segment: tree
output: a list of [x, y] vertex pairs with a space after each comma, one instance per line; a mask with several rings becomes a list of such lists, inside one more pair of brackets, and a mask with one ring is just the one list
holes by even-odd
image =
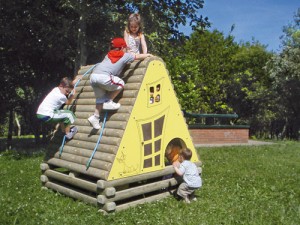
[[273, 109], [274, 105], [272, 98], [273, 98], [272, 92], [270, 91], [271, 81], [268, 74], [264, 68], [268, 60], [271, 58], [272, 54], [266, 50], [266, 47], [257, 42], [251, 43], [247, 42], [240, 45], [238, 50], [232, 57], [232, 75], [229, 83], [227, 82], [226, 92], [228, 98], [227, 103], [239, 116], [241, 123], [248, 124], [250, 125], [250, 135], [254, 135], [264, 137], [268, 134], [271, 121], [274, 117]]
[[300, 123], [300, 117], [299, 113], [300, 109], [300, 101], [299, 103], [300, 95], [300, 7], [294, 17], [294, 23], [288, 25], [283, 28], [284, 35], [282, 37], [283, 48], [281, 53], [273, 57], [268, 63], [267, 67], [273, 80], [272, 90], [275, 92], [276, 100], [276, 104], [279, 106], [276, 111], [276, 120], [273, 121], [274, 128], [278, 134], [283, 138], [299, 139]]
[[231, 112], [232, 110], [226, 103], [227, 93], [225, 92], [226, 82], [229, 78], [231, 74], [232, 56], [237, 50], [238, 46], [234, 41], [232, 36], [224, 37], [223, 33], [216, 30], [212, 31], [195, 31], [182, 47], [177, 49], [177, 56], [171, 58], [167, 61], [169, 65], [169, 70], [182, 106], [185, 111], [199, 111], [205, 113], [222, 113]]
[[261, 45], [259, 42], [238, 44], [234, 42], [234, 37], [230, 35], [226, 37], [220, 32], [216, 30], [212, 31], [197, 31], [192, 34], [190, 38], [186, 40], [182, 46], [173, 52], [173, 57], [166, 57], [166, 61], [180, 102], [183, 109], [187, 111], [207, 113], [236, 113], [240, 116], [236, 123], [245, 124], [249, 124], [251, 129], [250, 131], [252, 135], [261, 136], [266, 136], [270, 129], [271, 122], [274, 117], [274, 103], [272, 91], [270, 90], [271, 82], [269, 75], [264, 68], [267, 61], [271, 58], [272, 53], [266, 51], [266, 46]]
[[[15, 112], [21, 116], [22, 133], [34, 133], [38, 140], [40, 128], [35, 118], [36, 109], [41, 100], [51, 88], [56, 85], [62, 76], [73, 76], [81, 65], [93, 64], [101, 60], [107, 51], [109, 42], [113, 36], [122, 36], [128, 15], [135, 11], [140, 12], [145, 22], [145, 32], [149, 42], [149, 49], [156, 54], [163, 52], [167, 40], [171, 38], [175, 39], [181, 35], [178, 29], [178, 24], [186, 24], [189, 19], [191, 27], [202, 27], [207, 24], [207, 20], [198, 15], [197, 10], [203, 7], [203, 1], [196, 0], [188, 1], [175, 1], [171, 0], [161, 1], [141, 1], [131, 0], [127, 1], [107, 0], [103, 1], [89, 0], [63, 0], [59, 1], [43, 0], [32, 1], [26, 0], [22, 1], [4, 1], [1, 7], [1, 27], [2, 31], [0, 48], [3, 66], [1, 68], [3, 83], [0, 93], [1, 103], [0, 113], [10, 120], [9, 124], [13, 127], [12, 117]], [[0, 123], [5, 124], [4, 119]], [[9, 139], [12, 135], [10, 131]]]
[[[37, 105], [40, 99], [58, 79], [63, 74], [69, 74], [71, 68], [67, 66], [72, 63], [72, 59], [68, 54], [72, 41], [66, 40], [67, 34], [72, 34], [72, 27], [66, 22], [71, 14], [61, 12], [56, 3], [49, 1], [28, 1], [26, 0], [21, 2], [7, 1], [1, 7], [1, 27], [4, 32], [1, 36], [1, 54], [3, 65], [1, 68], [3, 83], [1, 90], [2, 102], [4, 106], [1, 110], [2, 115], [12, 115], [16, 112], [22, 115], [23, 120], [20, 122], [25, 126], [24, 132], [35, 133], [38, 128], [34, 119]], [[8, 142], [11, 138], [13, 129], [9, 127]], [[67, 28], [62, 30], [64, 24]], [[10, 126], [14, 124], [10, 121]], [[12, 120], [12, 116], [8, 117]]]

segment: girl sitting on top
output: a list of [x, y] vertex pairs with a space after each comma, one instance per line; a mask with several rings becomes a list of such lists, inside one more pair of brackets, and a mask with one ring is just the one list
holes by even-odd
[[145, 54], [147, 53], [147, 45], [146, 43], [144, 34], [142, 32], [142, 24], [140, 15], [136, 13], [132, 14], [131, 14], [128, 19], [127, 26], [124, 32], [124, 38], [128, 47], [129, 47], [129, 51], [135, 54], [140, 54], [140, 48], [142, 48], [142, 53]]

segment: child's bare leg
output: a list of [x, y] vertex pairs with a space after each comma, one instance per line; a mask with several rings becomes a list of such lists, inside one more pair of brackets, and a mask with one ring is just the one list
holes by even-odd
[[65, 128], [65, 134], [68, 134], [70, 131], [70, 125], [67, 125]]
[[108, 97], [112, 100], [124, 89], [119, 89], [121, 90], [111, 91], [113, 92], [108, 92]]
[[61, 130], [64, 134], [65, 133], [65, 129], [66, 129], [65, 125], [62, 123], [60, 123]]
[[99, 117], [100, 114], [103, 108], [103, 103], [99, 104], [96, 104], [96, 107], [94, 113], [95, 116]]

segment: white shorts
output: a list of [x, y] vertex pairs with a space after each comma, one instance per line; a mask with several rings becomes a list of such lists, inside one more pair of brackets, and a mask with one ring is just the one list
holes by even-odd
[[103, 103], [109, 100], [110, 100], [106, 94], [108, 92], [124, 89], [124, 81], [120, 78], [116, 76], [110, 75], [100, 74], [96, 74], [92, 73], [90, 77], [90, 82], [95, 94], [96, 99], [96, 103], [99, 104]]

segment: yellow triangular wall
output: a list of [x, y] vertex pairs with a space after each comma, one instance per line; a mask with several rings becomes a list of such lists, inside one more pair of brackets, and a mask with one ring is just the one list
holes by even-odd
[[146, 70], [143, 81], [140, 88], [126, 127], [125, 131], [120, 143], [117, 154], [109, 174], [108, 180], [112, 180], [160, 170], [165, 167], [164, 156], [166, 147], [171, 140], [178, 138], [182, 140], [188, 148], [192, 149], [193, 155], [191, 161], [195, 162], [199, 160], [193, 144], [183, 115], [167, 71], [163, 61], [158, 59], [150, 62]]

